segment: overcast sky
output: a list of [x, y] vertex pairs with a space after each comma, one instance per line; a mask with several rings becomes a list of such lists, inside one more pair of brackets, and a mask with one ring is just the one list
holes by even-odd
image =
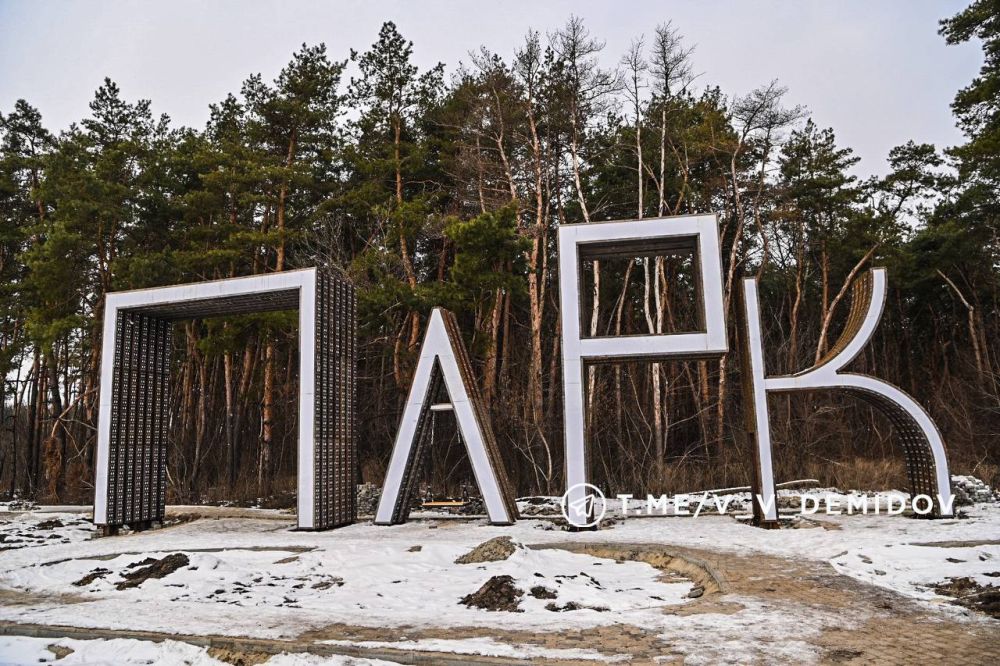
[[414, 58], [423, 67], [442, 60], [450, 70], [481, 44], [505, 56], [512, 53], [530, 27], [545, 33], [559, 27], [572, 12], [583, 18], [594, 36], [607, 40], [606, 64], [615, 64], [634, 36], [652, 33], [657, 24], [671, 19], [689, 44], [695, 45], [694, 62], [700, 85], [720, 85], [727, 95], [742, 94], [775, 78], [790, 89], [788, 102], [807, 106], [818, 125], [834, 127], [840, 143], [851, 147], [862, 157], [860, 173], [883, 172], [888, 149], [909, 139], [945, 146], [962, 142], [948, 106], [955, 92], [973, 78], [982, 63], [978, 44], [948, 47], [937, 33], [939, 20], [957, 13], [968, 2], [947, 0], [731, 1], [697, 0], [532, 0], [367, 2], [363, 1], [285, 2], [259, 0], [130, 2], [0, 0], [0, 112], [8, 112], [17, 98], [24, 98], [41, 110], [47, 127], [60, 129], [88, 114], [87, 104], [105, 75], [117, 81], [127, 99], [150, 98], [155, 112], [169, 114], [176, 123], [201, 127], [208, 118], [207, 105], [237, 90], [247, 74], [259, 72], [271, 80], [301, 43], [326, 42], [332, 58], [346, 58], [350, 48], [363, 50], [375, 40], [382, 21], [395, 20], [403, 35], [414, 42]]

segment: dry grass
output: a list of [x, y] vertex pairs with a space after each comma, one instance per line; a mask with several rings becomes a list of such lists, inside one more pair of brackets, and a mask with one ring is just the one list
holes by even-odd
[[[778, 456], [775, 462], [775, 478], [778, 483], [801, 479], [817, 479], [821, 487], [835, 487], [845, 490], [851, 489], [873, 491], [894, 489], [907, 491], [908, 485], [903, 456], [891, 458], [874, 458], [856, 457], [838, 460], [817, 458], [801, 459]], [[752, 462], [733, 454], [716, 461], [696, 460], [669, 463], [658, 469], [651, 467], [642, 471], [638, 478], [627, 480], [598, 479], [598, 483], [613, 492], [652, 493], [681, 493], [749, 485], [753, 475]], [[997, 466], [984, 463], [972, 464], [967, 460], [950, 460], [951, 474], [972, 474], [995, 486], [1000, 472]]]

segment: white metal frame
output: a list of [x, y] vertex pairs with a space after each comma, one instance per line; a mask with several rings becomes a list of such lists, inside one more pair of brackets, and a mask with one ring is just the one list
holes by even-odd
[[94, 524], [107, 524], [107, 496], [116, 324], [119, 311], [125, 309], [296, 289], [299, 293], [298, 317], [299, 329], [299, 410], [297, 484], [298, 528], [311, 530], [314, 526], [314, 483], [315, 317], [316, 268], [300, 270], [174, 286], [108, 293], [106, 297], [103, 330], [94, 511]]
[[[717, 215], [697, 215], [584, 224], [562, 225], [558, 231], [563, 369], [566, 477], [570, 523], [584, 527], [588, 522], [581, 500], [586, 496], [587, 464], [585, 436], [585, 389], [584, 366], [588, 360], [626, 360], [630, 358], [713, 358], [728, 352], [726, 317], [724, 306], [720, 244]], [[582, 338], [580, 308], [580, 248], [588, 244], [647, 241], [653, 246], [661, 239], [695, 236], [705, 328], [702, 332], [654, 335], [598, 337]]]

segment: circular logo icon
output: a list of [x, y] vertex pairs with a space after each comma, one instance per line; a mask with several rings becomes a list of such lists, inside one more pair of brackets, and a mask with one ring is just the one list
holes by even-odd
[[[605, 497], [600, 489], [589, 483], [579, 483], [568, 488], [561, 498], [560, 506], [563, 517], [571, 524], [580, 528], [586, 528], [598, 525], [604, 517], [607, 509]], [[577, 520], [570, 519], [572, 514]]]

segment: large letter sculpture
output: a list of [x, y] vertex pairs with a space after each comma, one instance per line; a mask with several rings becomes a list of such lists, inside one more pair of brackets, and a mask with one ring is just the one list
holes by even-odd
[[952, 514], [952, 502], [947, 461], [941, 436], [933, 420], [915, 400], [895, 386], [871, 376], [841, 372], [861, 351], [868, 342], [880, 320], [886, 295], [885, 269], [877, 268], [856, 281], [853, 286], [851, 309], [843, 333], [825, 356], [811, 368], [792, 375], [766, 377], [756, 279], [744, 279], [745, 325], [745, 353], [749, 374], [745, 391], [748, 395], [747, 416], [750, 429], [756, 432], [757, 454], [755, 458], [757, 500], [753, 503], [755, 517], [760, 524], [774, 524], [777, 518], [769, 420], [766, 397], [768, 393], [823, 389], [840, 389], [856, 395], [881, 411], [890, 419], [902, 441], [912, 497], [925, 495], [934, 501], [933, 515], [947, 516]]
[[411, 500], [417, 489], [421, 464], [433, 444], [429, 424], [433, 408], [439, 406], [431, 404], [443, 383], [448, 395], [479, 488], [491, 523], [499, 525], [514, 523], [518, 515], [514, 494], [505, 471], [486, 407], [477, 386], [467, 352], [461, 338], [454, 314], [441, 308], [435, 308], [432, 312], [397, 436], [374, 522], [383, 525], [404, 523], [408, 518]]
[[[588, 458], [585, 437], [585, 364], [628, 360], [693, 359], [718, 357], [727, 351], [727, 333], [723, 297], [720, 245], [716, 215], [709, 215], [567, 225], [559, 227], [559, 249], [560, 291], [563, 345], [563, 375], [565, 422], [565, 445], [568, 517], [572, 525], [580, 527], [589, 524], [586, 484], [588, 480]], [[585, 327], [580, 302], [581, 266], [583, 262], [612, 257], [650, 257], [679, 251], [693, 253], [699, 292], [702, 298], [701, 331], [674, 334], [597, 337], [582, 338]]]
[[144, 526], [163, 520], [165, 505], [165, 476], [169, 417], [169, 386], [172, 321], [298, 308], [299, 337], [298, 522], [299, 529], [324, 529], [352, 523], [357, 515], [354, 476], [356, 472], [355, 416], [355, 299], [353, 286], [320, 270], [308, 269], [257, 276], [107, 294], [104, 314], [94, 511], [94, 522], [111, 534], [121, 525]]

